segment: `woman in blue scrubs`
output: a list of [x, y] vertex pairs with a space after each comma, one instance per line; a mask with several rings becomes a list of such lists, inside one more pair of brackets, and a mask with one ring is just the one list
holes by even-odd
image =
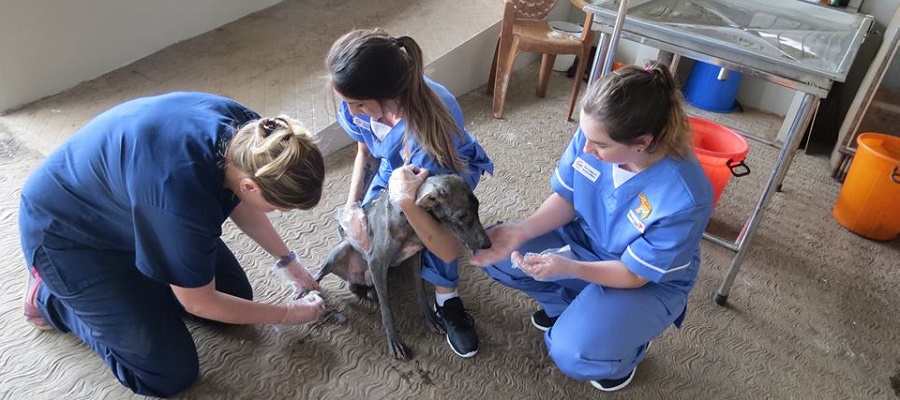
[[22, 190], [19, 218], [22, 247], [30, 273], [24, 308], [27, 321], [37, 328], [71, 332], [98, 354], [121, 383], [136, 393], [168, 398], [191, 385], [198, 377], [199, 363], [196, 347], [182, 318], [190, 314], [203, 320], [235, 324], [301, 324], [321, 317], [324, 307], [320, 297], [311, 295], [281, 305], [255, 302], [247, 275], [220, 236], [227, 218], [276, 259], [276, 270], [298, 292], [319, 287], [272, 226], [265, 214], [275, 210], [310, 209], [320, 201], [324, 174], [324, 159], [306, 129], [288, 117], [264, 118], [235, 101], [210, 94], [181, 92], [132, 100], [109, 109], [86, 124], [58, 148], [29, 177]]
[[[465, 130], [463, 115], [456, 99], [446, 88], [424, 76], [423, 54], [415, 40], [406, 36], [393, 38], [380, 29], [353, 31], [344, 35], [333, 44], [325, 61], [335, 93], [341, 100], [337, 120], [350, 137], [359, 142], [351, 179], [345, 215], [354, 216], [346, 225], [351, 237], [364, 239], [365, 222], [359, 209], [360, 202], [366, 204], [387, 188], [392, 173], [403, 174], [394, 180], [413, 183], [399, 190], [414, 191], [427, 174], [459, 174], [474, 189], [484, 172], [493, 173], [493, 164], [475, 138]], [[458, 271], [457, 258], [460, 253], [458, 241], [431, 216], [411, 202], [397, 202], [426, 248], [422, 277], [436, 286], [436, 315], [444, 327], [450, 347], [458, 356], [471, 357], [478, 352], [478, 340], [471, 317], [464, 309], [458, 294]]]
[[494, 247], [477, 253], [473, 260], [498, 282], [529, 294], [542, 306], [532, 317], [532, 324], [545, 332], [549, 354], [563, 373], [576, 379], [588, 380], [600, 390], [615, 391], [628, 386], [651, 341], [673, 323], [679, 327], [700, 265], [700, 241], [712, 211], [712, 187], [692, 153], [690, 136], [679, 92], [666, 65], [646, 67], [628, 66], [612, 73], [590, 86], [582, 101], [580, 124], [550, 180], [554, 193], [530, 216], [521, 222], [500, 224], [489, 231]]

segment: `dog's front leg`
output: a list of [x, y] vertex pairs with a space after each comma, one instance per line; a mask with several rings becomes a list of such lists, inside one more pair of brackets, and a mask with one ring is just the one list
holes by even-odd
[[386, 336], [391, 356], [401, 359], [406, 359], [406, 354], [407, 350], [405, 346], [402, 342], [396, 330], [395, 326], [387, 289], [387, 275], [390, 262], [383, 257], [379, 257], [370, 261], [370, 265], [372, 277], [379, 303], [382, 319], [382, 323]]
[[425, 290], [421, 272], [422, 266], [422, 250], [405, 261], [403, 266], [412, 270], [414, 284], [418, 302], [418, 306], [427, 326], [430, 331], [444, 333], [443, 327], [438, 321], [435, 314], [431, 308], [431, 304]]

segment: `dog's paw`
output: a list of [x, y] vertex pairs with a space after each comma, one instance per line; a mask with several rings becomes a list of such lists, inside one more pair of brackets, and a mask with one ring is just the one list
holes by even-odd
[[392, 357], [403, 360], [407, 359], [407, 349], [405, 345], [397, 338], [388, 338], [389, 351]]
[[442, 334], [446, 334], [446, 331], [444, 327], [437, 318], [434, 313], [428, 313], [425, 317], [425, 323], [429, 330], [429, 331]]
[[347, 318], [344, 313], [332, 310], [328, 310], [322, 318], [322, 320], [326, 322], [335, 324], [342, 325], [346, 324]]

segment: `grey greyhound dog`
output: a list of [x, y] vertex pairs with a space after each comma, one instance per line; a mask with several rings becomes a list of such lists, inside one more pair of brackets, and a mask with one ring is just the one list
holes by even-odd
[[[421, 276], [422, 253], [424, 246], [399, 208], [392, 204], [387, 193], [383, 192], [362, 208], [367, 224], [369, 246], [362, 245], [348, 236], [344, 229], [338, 229], [341, 240], [330, 252], [321, 268], [315, 276], [317, 282], [331, 272], [344, 279], [353, 293], [362, 298], [370, 299], [376, 296], [380, 306], [383, 325], [391, 356], [404, 360], [407, 356], [407, 350], [394, 325], [394, 317], [389, 303], [387, 279], [389, 267], [408, 266], [412, 269], [419, 308], [430, 330], [443, 333], [444, 329], [430, 307]], [[454, 174], [427, 177], [418, 190], [415, 204], [427, 212], [458, 238], [461, 244], [472, 250], [489, 248], [491, 243], [478, 215], [478, 200], [464, 179]], [[341, 222], [343, 210], [339, 210], [336, 216]]]

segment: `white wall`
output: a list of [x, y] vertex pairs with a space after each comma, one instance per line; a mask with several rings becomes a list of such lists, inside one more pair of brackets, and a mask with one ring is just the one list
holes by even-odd
[[59, 92], [123, 66], [179, 41], [187, 39], [225, 24], [255, 11], [274, 5], [282, 0], [126, 0], [0, 0], [0, 111], [7, 110]]

